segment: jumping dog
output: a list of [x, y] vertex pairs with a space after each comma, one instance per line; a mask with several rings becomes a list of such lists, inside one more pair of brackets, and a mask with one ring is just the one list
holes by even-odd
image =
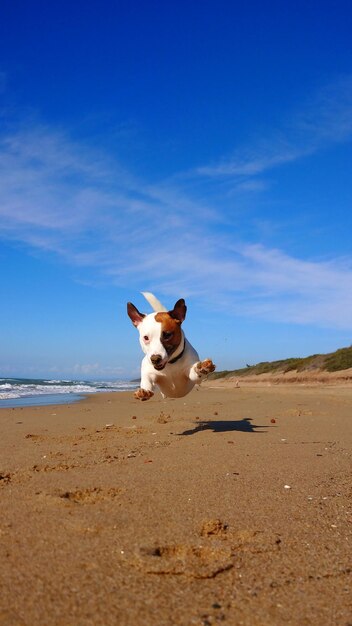
[[154, 394], [155, 385], [159, 388], [163, 397], [175, 398], [184, 396], [190, 392], [195, 384], [200, 384], [205, 377], [216, 369], [210, 358], [200, 362], [198, 354], [186, 338], [181, 326], [186, 316], [187, 307], [184, 299], [179, 299], [172, 310], [167, 310], [154, 295], [148, 292], [141, 292], [153, 309], [155, 313], [147, 314], [141, 313], [130, 301], [127, 305], [127, 312], [134, 326], [138, 329], [140, 343], [145, 356], [142, 361], [141, 370], [141, 387], [134, 393], [135, 398], [144, 401], [150, 399]]

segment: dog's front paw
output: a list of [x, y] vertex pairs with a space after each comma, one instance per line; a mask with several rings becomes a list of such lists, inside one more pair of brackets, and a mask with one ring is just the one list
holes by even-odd
[[212, 359], [207, 359], [205, 360], [197, 363], [196, 367], [196, 371], [199, 377], [200, 376], [205, 376], [209, 374], [214, 371], [216, 367], [211, 360]]
[[134, 395], [135, 399], [143, 401], [149, 400], [154, 394], [152, 391], [149, 391], [141, 388], [136, 391], [135, 391]]

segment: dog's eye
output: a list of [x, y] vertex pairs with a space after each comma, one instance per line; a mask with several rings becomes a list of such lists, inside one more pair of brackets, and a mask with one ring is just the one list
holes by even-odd
[[149, 341], [149, 336], [144, 336], [143, 338], [145, 342]]
[[168, 340], [169, 338], [170, 340], [173, 335], [173, 333], [172, 332], [164, 331], [163, 334], [163, 339]]

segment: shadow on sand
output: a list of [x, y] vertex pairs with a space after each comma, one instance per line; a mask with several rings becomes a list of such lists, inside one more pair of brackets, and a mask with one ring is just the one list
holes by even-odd
[[228, 432], [239, 432], [262, 433], [268, 432], [265, 430], [259, 430], [257, 429], [265, 429], [270, 428], [273, 426], [263, 425], [258, 425], [252, 424], [251, 418], [245, 418], [238, 420], [219, 421], [211, 420], [204, 420], [197, 422], [195, 428], [179, 433], [179, 435], [192, 435], [205, 430], [210, 430], [215, 433]]

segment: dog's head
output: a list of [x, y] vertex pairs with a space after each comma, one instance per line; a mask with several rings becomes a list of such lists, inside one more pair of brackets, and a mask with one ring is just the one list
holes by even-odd
[[140, 312], [132, 303], [128, 303], [127, 310], [129, 316], [134, 326], [138, 329], [140, 342], [143, 351], [147, 356], [150, 362], [155, 369], [159, 371], [163, 369], [172, 356], [176, 351], [182, 340], [183, 336], [181, 328], [181, 324], [185, 318], [187, 308], [184, 299], [179, 299], [172, 310], [167, 312], [159, 312], [146, 315]]

